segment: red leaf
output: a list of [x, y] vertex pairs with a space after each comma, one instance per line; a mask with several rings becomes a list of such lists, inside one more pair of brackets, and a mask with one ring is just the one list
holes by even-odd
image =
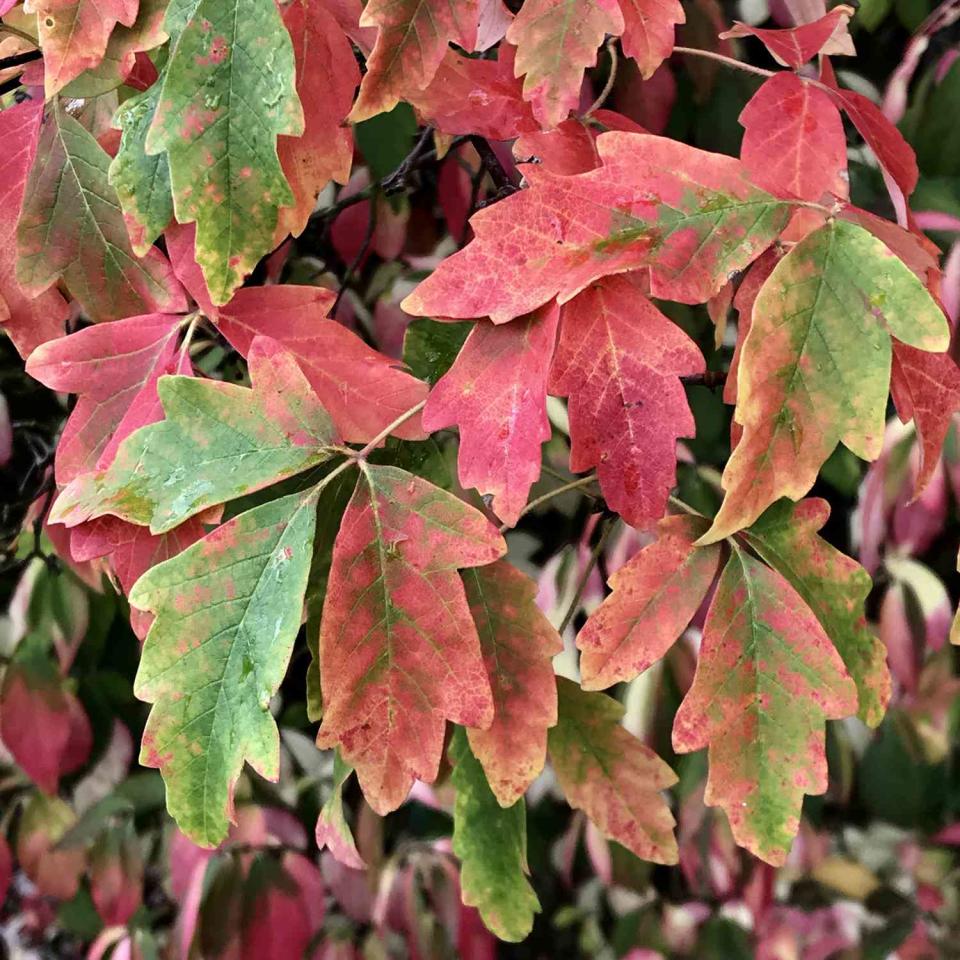
[[458, 0], [457, 4], [444, 0], [368, 0], [360, 20], [363, 26], [379, 26], [376, 44], [367, 61], [367, 69], [350, 117], [351, 122], [356, 123], [393, 108], [397, 102], [429, 86], [452, 40], [467, 51], [473, 49], [477, 35], [478, 15], [477, 0]]
[[70, 900], [76, 895], [86, 864], [86, 853], [83, 847], [74, 846], [57, 849], [57, 843], [76, 822], [76, 816], [70, 807], [59, 798], [35, 794], [23, 810], [17, 834], [16, 847], [16, 858], [24, 872], [36, 885], [41, 894], [62, 900]]
[[935, 353], [919, 350], [894, 340], [891, 374], [891, 392], [900, 419], [904, 422], [913, 419], [920, 441], [921, 466], [913, 492], [914, 498], [918, 497], [929, 483], [938, 464], [945, 439], [955, 413], [960, 409], [960, 370], [950, 353]]
[[609, 131], [596, 140], [602, 167], [576, 176], [560, 177], [532, 165], [522, 171], [531, 186], [477, 213], [470, 221], [476, 237], [466, 248], [444, 261], [401, 305], [412, 315], [463, 318], [488, 316], [497, 324], [528, 313], [556, 296], [562, 304], [600, 277], [650, 266], [652, 295], [687, 303], [705, 302], [725, 284], [731, 272], [742, 270], [768, 246], [786, 223], [787, 207], [751, 185], [738, 160], [702, 151], [661, 137]]
[[276, 237], [278, 242], [288, 234], [299, 236], [314, 208], [319, 193], [331, 179], [344, 185], [349, 178], [353, 149], [352, 133], [344, 121], [351, 108], [353, 97], [360, 75], [351, 45], [321, 0], [295, 0], [282, 10], [284, 22], [292, 38], [297, 68], [297, 91], [303, 108], [305, 127], [302, 137], [279, 136], [277, 147], [279, 158], [296, 200], [295, 206], [280, 209]]
[[422, 479], [394, 467], [366, 465], [342, 520], [333, 552], [319, 639], [324, 715], [317, 742], [323, 748], [339, 745], [344, 760], [354, 766], [368, 803], [382, 815], [400, 806], [415, 779], [434, 781], [439, 768], [446, 719], [472, 727], [488, 728], [495, 714], [477, 635], [457, 569], [490, 563], [505, 553], [506, 543], [485, 517], [473, 508]]
[[10, 848], [7, 842], [6, 837], [0, 834], [0, 903], [5, 903], [13, 871], [12, 856]]
[[61, 777], [77, 769], [87, 761], [92, 744], [92, 736], [86, 715], [78, 700], [69, 690], [53, 666], [44, 662], [14, 662], [7, 667], [0, 693], [0, 738], [24, 772], [44, 793], [55, 794]]
[[[375, 351], [340, 324], [325, 317], [335, 298], [331, 292], [317, 287], [284, 285], [241, 288], [227, 306], [221, 307], [218, 324], [222, 332], [239, 352], [246, 357], [255, 336], [262, 334], [271, 336], [295, 357], [314, 390], [347, 441], [366, 443], [402, 414], [426, 397], [427, 386], [403, 370], [398, 362]], [[402, 439], [423, 439], [424, 434], [419, 417], [413, 417], [394, 432]]]
[[637, 61], [643, 80], [648, 80], [662, 63], [673, 51], [675, 36], [675, 25], [684, 23], [686, 19], [682, 6], [677, 0], [619, 0], [625, 25], [621, 40], [624, 53]]
[[474, 487], [486, 497], [492, 497], [492, 508], [505, 523], [514, 526], [526, 502], [530, 488], [540, 475], [541, 444], [550, 438], [550, 426], [546, 414], [546, 384], [556, 337], [559, 309], [552, 303], [525, 318], [500, 326], [480, 320], [468, 337], [452, 367], [432, 389], [423, 414], [423, 427], [431, 432], [456, 424], [461, 432], [458, 459], [460, 484], [465, 487]]
[[195, 249], [196, 223], [181, 224], [171, 223], [165, 232], [164, 237], [172, 269], [176, 277], [206, 317], [216, 320], [219, 315], [219, 307], [213, 304], [201, 268], [196, 260]]
[[44, 55], [45, 92], [48, 100], [85, 70], [96, 67], [103, 59], [110, 36], [118, 22], [129, 28], [134, 25], [139, 7], [139, 0], [67, 0], [39, 0], [30, 5], [30, 11], [36, 13], [40, 44]]
[[617, 0], [527, 0], [507, 30], [506, 39], [517, 48], [515, 69], [517, 76], [524, 76], [524, 96], [531, 104], [534, 116], [544, 128], [559, 125], [579, 103], [584, 69], [596, 65], [598, 48], [607, 34], [620, 35], [624, 28], [624, 19]]
[[608, 504], [630, 524], [639, 527], [661, 518], [668, 495], [675, 482], [676, 438], [694, 435], [695, 426], [679, 376], [704, 372], [703, 356], [688, 336], [655, 308], [628, 278], [612, 277], [594, 284], [564, 307], [560, 337], [550, 377], [549, 392], [568, 397], [572, 443], [570, 469], [577, 473], [597, 466], [601, 488]]
[[27, 179], [34, 162], [39, 135], [42, 104], [27, 102], [0, 111], [0, 139], [6, 145], [0, 163], [0, 309], [0, 328], [10, 336], [21, 355], [25, 357], [40, 344], [63, 334], [65, 322], [69, 314], [69, 306], [54, 286], [36, 296], [26, 294], [16, 279], [17, 243], [17, 227]]
[[756, 184], [775, 195], [817, 201], [826, 193], [835, 189], [836, 180], [847, 171], [846, 142], [840, 113], [828, 95], [790, 72], [781, 72], [764, 82], [741, 113], [739, 120], [745, 131], [741, 151], [741, 159]]
[[609, 582], [613, 592], [593, 614], [577, 636], [583, 687], [589, 690], [605, 689], [620, 681], [632, 680], [664, 655], [689, 624], [707, 593], [719, 567], [721, 552], [717, 544], [712, 548], [695, 548], [694, 543], [709, 526], [708, 521], [689, 516], [670, 516], [659, 522], [657, 541], [642, 550], [612, 576]]
[[494, 719], [488, 730], [467, 729], [471, 749], [483, 768], [490, 787], [501, 806], [508, 807], [520, 798], [543, 768], [547, 743], [547, 730], [557, 721], [557, 699], [552, 657], [563, 650], [563, 643], [556, 630], [536, 605], [537, 584], [503, 560], [462, 573], [472, 617], [477, 628], [494, 700]]
[[842, 4], [833, 8], [817, 20], [794, 27], [783, 29], [763, 29], [736, 22], [733, 28], [719, 35], [721, 39], [726, 39], [753, 36], [759, 39], [777, 62], [786, 67], [798, 68], [822, 51], [834, 35], [841, 31], [846, 32], [848, 20], [855, 14], [852, 7]]

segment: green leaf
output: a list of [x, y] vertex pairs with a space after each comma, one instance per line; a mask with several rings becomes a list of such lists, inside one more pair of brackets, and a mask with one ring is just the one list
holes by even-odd
[[438, 322], [428, 318], [418, 318], [411, 321], [405, 333], [403, 347], [403, 361], [415, 377], [428, 383], [432, 386], [450, 369], [468, 335], [475, 325], [470, 322], [451, 323], [447, 322]]
[[472, 753], [464, 729], [456, 728], [449, 750], [449, 757], [454, 764], [453, 779], [455, 789], [453, 850], [462, 862], [461, 881], [463, 902], [478, 909], [486, 926], [500, 939], [515, 942], [523, 940], [531, 931], [535, 912], [540, 912], [540, 903], [527, 877], [525, 804], [522, 798], [507, 808], [501, 807], [488, 784], [481, 765]]
[[165, 69], [159, 103], [146, 139], [147, 154], [167, 153], [176, 217], [180, 223], [197, 222], [196, 253], [214, 304], [224, 304], [263, 255], [273, 248], [279, 208], [295, 202], [277, 155], [277, 135], [302, 135], [304, 119], [295, 87], [294, 48], [273, 0], [201, 0], [178, 40]]
[[92, 320], [101, 321], [119, 319], [159, 310], [174, 313], [187, 306], [168, 263], [156, 249], [143, 259], [135, 257], [117, 198], [108, 180], [109, 157], [90, 133], [55, 102], [44, 124], [33, 169], [28, 180], [17, 235], [18, 248], [17, 279], [26, 291], [37, 295], [61, 278]]
[[108, 513], [150, 528], [153, 533], [165, 533], [202, 510], [262, 488], [328, 460], [338, 436], [330, 418], [313, 393], [295, 360], [271, 338], [257, 338], [248, 358], [253, 388], [181, 376], [161, 377], [157, 390], [167, 418], [136, 431], [121, 444], [113, 462], [106, 471], [82, 475], [65, 488], [54, 507], [58, 521], [70, 526]]
[[160, 769], [167, 786], [168, 809], [184, 833], [200, 845], [214, 846], [224, 838], [233, 809], [232, 792], [245, 760], [269, 780], [279, 776], [279, 738], [268, 707], [283, 678], [299, 626], [310, 563], [318, 494], [316, 490], [275, 500], [235, 518], [177, 556], [151, 569], [136, 583], [130, 595], [131, 605], [156, 615], [144, 647], [135, 683], [136, 696], [154, 705], [144, 732], [140, 762]]

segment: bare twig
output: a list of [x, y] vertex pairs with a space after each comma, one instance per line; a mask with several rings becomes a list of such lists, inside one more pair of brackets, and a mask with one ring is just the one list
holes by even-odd
[[618, 66], [617, 41], [616, 37], [610, 37], [606, 44], [606, 48], [610, 61], [610, 65], [608, 77], [603, 89], [599, 95], [584, 114], [584, 119], [588, 118], [597, 110], [601, 108], [609, 96], [612, 90], [616, 80]]
[[483, 167], [491, 178], [499, 195], [504, 196], [519, 190], [519, 185], [508, 174], [496, 153], [485, 138], [474, 135], [468, 138], [479, 155]]
[[[528, 503], [518, 515], [518, 520], [538, 507], [552, 499], [563, 494], [589, 485], [597, 481], [597, 473], [591, 474], [578, 478], [548, 492]], [[500, 533], [511, 528], [505, 524], [500, 527]]]
[[606, 522], [586, 564], [582, 572], [573, 597], [566, 613], [558, 628], [558, 632], [562, 635], [573, 620], [579, 608], [587, 584], [600, 555], [605, 546], [610, 534], [616, 525], [617, 519], [613, 517], [610, 521]]

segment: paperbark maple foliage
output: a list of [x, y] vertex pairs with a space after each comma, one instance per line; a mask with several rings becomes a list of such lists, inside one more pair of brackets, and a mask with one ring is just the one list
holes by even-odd
[[[705, 803], [723, 809], [737, 843], [770, 864], [783, 864], [799, 826], [802, 797], [826, 790], [825, 721], [855, 716], [877, 726], [891, 692], [883, 650], [863, 619], [869, 575], [819, 536], [830, 508], [807, 495], [839, 443], [865, 461], [881, 456], [888, 399], [923, 441], [917, 495], [931, 479], [960, 396], [936, 254], [908, 207], [918, 176], [912, 149], [873, 101], [837, 81], [829, 57], [853, 54], [846, 5], [786, 30], [735, 25], [723, 38], [755, 36], [776, 60], [738, 117], [745, 133], [738, 158], [658, 135], [602, 105], [623, 59], [648, 80], [674, 51], [674, 29], [686, 16], [677, 0], [526, 0], [508, 10], [497, 0], [108, 0], [24, 2], [3, 19], [37, 49], [0, 112], [0, 135], [15, 144], [0, 157], [0, 319], [37, 381], [76, 398], [60, 436], [42, 514], [69, 562], [109, 574], [129, 601], [133, 626], [144, 640], [135, 694], [151, 706], [139, 760], [162, 771], [169, 811], [190, 840], [214, 848], [227, 836], [245, 763], [267, 780], [280, 777], [280, 739], [271, 706], [282, 684], [304, 682], [289, 662], [302, 629], [313, 656], [307, 679], [318, 748], [335, 752], [335, 789], [320, 812], [316, 840], [350, 869], [363, 866], [342, 801], [352, 773], [376, 814], [396, 811], [417, 782], [449, 781], [463, 896], [499, 938], [524, 939], [540, 906], [527, 875], [525, 792], [549, 764], [560, 792], [603, 834], [647, 861], [676, 863], [671, 767], [624, 727], [612, 688], [655, 665], [705, 607], [698, 663], [672, 729], [675, 752], [709, 751]], [[609, 579], [610, 594], [582, 624], [544, 616], [515, 527], [553, 496], [589, 490], [604, 528], [627, 523], [648, 544]], [[90, 731], [63, 667], [27, 642], [7, 670], [0, 696], [0, 734], [43, 795], [86, 759]], [[698, 429], [687, 388], [724, 378], [734, 437], [715, 517], [674, 495]], [[889, 188], [894, 222], [850, 202], [845, 116], [872, 152]], [[376, 284], [402, 283], [405, 299], [366, 310], [350, 288], [374, 253], [385, 262]], [[677, 318], [704, 304], [718, 325], [717, 349], [706, 353]], [[544, 444], [558, 441], [565, 461], [553, 487], [530, 499], [546, 482]], [[738, 313], [736, 348], [726, 372], [721, 347], [729, 305]], [[580, 654], [573, 679], [553, 674], [565, 638]], [[402, 344], [381, 333], [391, 310], [411, 322]], [[588, 84], [604, 55], [614, 60], [598, 100]], [[32, 709], [48, 733], [41, 745], [21, 714]], [[410, 196], [433, 190], [432, 209], [411, 211]], [[345, 223], [362, 211], [366, 226], [354, 244]], [[383, 131], [408, 123], [399, 154]], [[315, 243], [325, 261], [290, 255]], [[444, 468], [447, 453], [459, 466], [459, 487]]]

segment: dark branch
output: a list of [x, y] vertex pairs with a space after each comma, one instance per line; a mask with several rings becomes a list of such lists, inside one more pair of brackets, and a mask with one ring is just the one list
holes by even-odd
[[0, 58], [0, 70], [6, 69], [23, 65], [41, 58], [43, 53], [39, 50], [35, 50], [3, 58]]
[[492, 147], [486, 139], [473, 134], [469, 139], [479, 155], [483, 167], [489, 175], [500, 196], [504, 196], [519, 190], [519, 186], [508, 174]]
[[721, 387], [725, 385], [727, 378], [727, 372], [721, 371], [706, 371], [705, 373], [686, 376], [680, 378], [685, 385], [700, 385], [710, 388]]

